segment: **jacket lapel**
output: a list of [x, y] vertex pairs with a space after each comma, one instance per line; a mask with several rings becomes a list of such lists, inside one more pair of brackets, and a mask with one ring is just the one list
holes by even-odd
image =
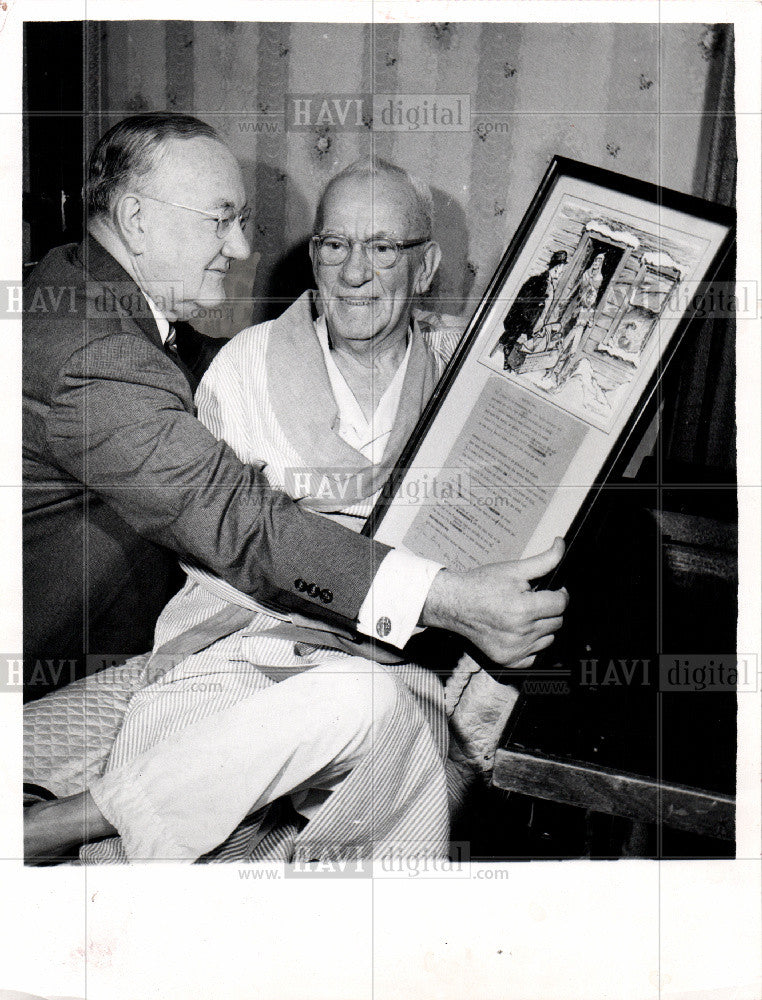
[[396, 420], [381, 463], [374, 465], [338, 435], [338, 408], [331, 388], [323, 354], [314, 328], [311, 292], [306, 292], [271, 324], [267, 344], [266, 372], [269, 403], [276, 420], [309, 473], [304, 481], [311, 484], [326, 484], [326, 496], [294, 496], [309, 506], [327, 513], [347, 507], [346, 492], [348, 482], [352, 480], [352, 494], [357, 500], [371, 497], [385, 482], [437, 381], [438, 373], [436, 361], [416, 327]]
[[[95, 303], [96, 313], [102, 311], [104, 318], [111, 317], [129, 318], [147, 339], [181, 370], [193, 393], [197, 387], [198, 380], [184, 360], [185, 350], [179, 346], [176, 354], [165, 351], [158, 328], [146, 298], [134, 280], [105, 248], [95, 238], [88, 234], [81, 245], [80, 253], [85, 272], [104, 289], [104, 295]], [[187, 344], [187, 333], [183, 332], [183, 342]], [[190, 325], [181, 323], [184, 328]]]

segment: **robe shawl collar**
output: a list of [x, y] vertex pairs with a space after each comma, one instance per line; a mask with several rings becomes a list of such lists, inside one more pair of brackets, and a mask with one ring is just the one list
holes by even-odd
[[271, 324], [268, 340], [266, 365], [269, 399], [275, 417], [298, 455], [311, 457], [297, 471], [300, 476], [285, 484], [288, 491], [306, 506], [326, 513], [338, 511], [373, 496], [387, 481], [437, 382], [439, 373], [436, 359], [414, 319], [410, 354], [395, 422], [381, 461], [375, 466], [339, 436], [339, 417], [322, 351], [314, 326], [313, 292], [307, 291]]

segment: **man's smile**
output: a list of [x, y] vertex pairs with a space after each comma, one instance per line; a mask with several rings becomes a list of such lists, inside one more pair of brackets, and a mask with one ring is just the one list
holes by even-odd
[[370, 297], [366, 296], [362, 297], [358, 296], [338, 296], [338, 301], [345, 305], [356, 306], [367, 306], [378, 300], [375, 296]]

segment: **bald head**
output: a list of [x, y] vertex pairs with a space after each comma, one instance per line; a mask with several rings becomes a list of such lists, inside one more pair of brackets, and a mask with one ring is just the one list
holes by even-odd
[[422, 181], [402, 168], [379, 157], [358, 159], [332, 178], [325, 187], [317, 206], [314, 230], [315, 234], [321, 232], [325, 224], [327, 204], [336, 197], [335, 191], [351, 183], [356, 191], [364, 181], [363, 189], [368, 193], [368, 204], [373, 204], [374, 199], [383, 194], [385, 198], [392, 198], [405, 218], [407, 226], [420, 238], [430, 238], [432, 233], [433, 200], [429, 189]]

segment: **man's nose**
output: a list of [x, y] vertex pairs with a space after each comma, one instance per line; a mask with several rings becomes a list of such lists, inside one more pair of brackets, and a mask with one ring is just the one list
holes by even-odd
[[341, 275], [346, 283], [355, 286], [363, 284], [372, 278], [372, 268], [364, 246], [359, 242], [352, 242], [347, 257], [341, 267]]
[[242, 228], [239, 220], [236, 220], [224, 240], [222, 248], [222, 252], [226, 257], [242, 260], [247, 259], [251, 252], [251, 247], [247, 238]]

